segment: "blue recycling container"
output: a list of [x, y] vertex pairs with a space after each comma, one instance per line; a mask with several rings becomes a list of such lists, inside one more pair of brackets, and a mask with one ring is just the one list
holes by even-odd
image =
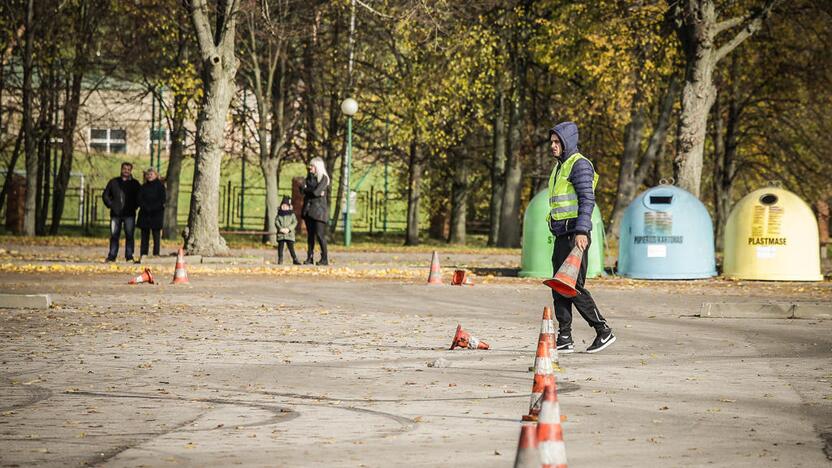
[[642, 279], [695, 279], [708, 278], [716, 275], [712, 221], [704, 205], [689, 192], [671, 185], [660, 185], [644, 191], [629, 205], [624, 214], [620, 233], [618, 271], [623, 276]]

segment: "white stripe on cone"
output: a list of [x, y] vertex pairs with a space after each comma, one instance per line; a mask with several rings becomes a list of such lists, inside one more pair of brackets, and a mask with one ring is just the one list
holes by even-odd
[[539, 442], [538, 449], [540, 456], [540, 460], [543, 465], [548, 465], [560, 467], [564, 467], [567, 466], [565, 443], [562, 441], [548, 441], [544, 442]]

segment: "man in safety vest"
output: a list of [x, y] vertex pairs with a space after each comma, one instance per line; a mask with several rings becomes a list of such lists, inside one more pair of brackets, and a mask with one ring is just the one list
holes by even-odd
[[[552, 260], [554, 272], [558, 270], [576, 245], [585, 252], [591, 243], [592, 215], [595, 203], [594, 190], [599, 178], [590, 161], [578, 152], [578, 128], [574, 122], [563, 122], [550, 129], [549, 134], [552, 154], [556, 160], [548, 183], [549, 209], [548, 221], [550, 230], [556, 238]], [[573, 298], [566, 298], [553, 291], [555, 313], [559, 326], [557, 349], [559, 353], [570, 353], [574, 351], [574, 342], [571, 329], [573, 303], [581, 315], [597, 332], [593, 342], [587, 349], [588, 354], [601, 351], [613, 343], [616, 339], [597, 307], [590, 293], [584, 286], [587, 268], [588, 255], [584, 253], [576, 285], [578, 295]]]

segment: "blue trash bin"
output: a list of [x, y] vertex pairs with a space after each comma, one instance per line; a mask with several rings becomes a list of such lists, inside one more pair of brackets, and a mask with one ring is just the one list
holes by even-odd
[[708, 278], [716, 275], [712, 221], [704, 205], [689, 192], [671, 185], [661, 185], [644, 191], [630, 204], [624, 214], [620, 233], [618, 271], [623, 276], [642, 279], [695, 279]]

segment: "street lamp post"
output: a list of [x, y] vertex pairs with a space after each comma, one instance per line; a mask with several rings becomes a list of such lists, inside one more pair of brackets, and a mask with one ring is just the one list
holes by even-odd
[[352, 116], [358, 111], [358, 104], [356, 100], [352, 98], [345, 98], [341, 104], [341, 110], [347, 117], [347, 139], [343, 179], [343, 186], [345, 195], [346, 205], [344, 212], [344, 246], [350, 246], [351, 242], [351, 201], [350, 180], [351, 164], [352, 142]]

